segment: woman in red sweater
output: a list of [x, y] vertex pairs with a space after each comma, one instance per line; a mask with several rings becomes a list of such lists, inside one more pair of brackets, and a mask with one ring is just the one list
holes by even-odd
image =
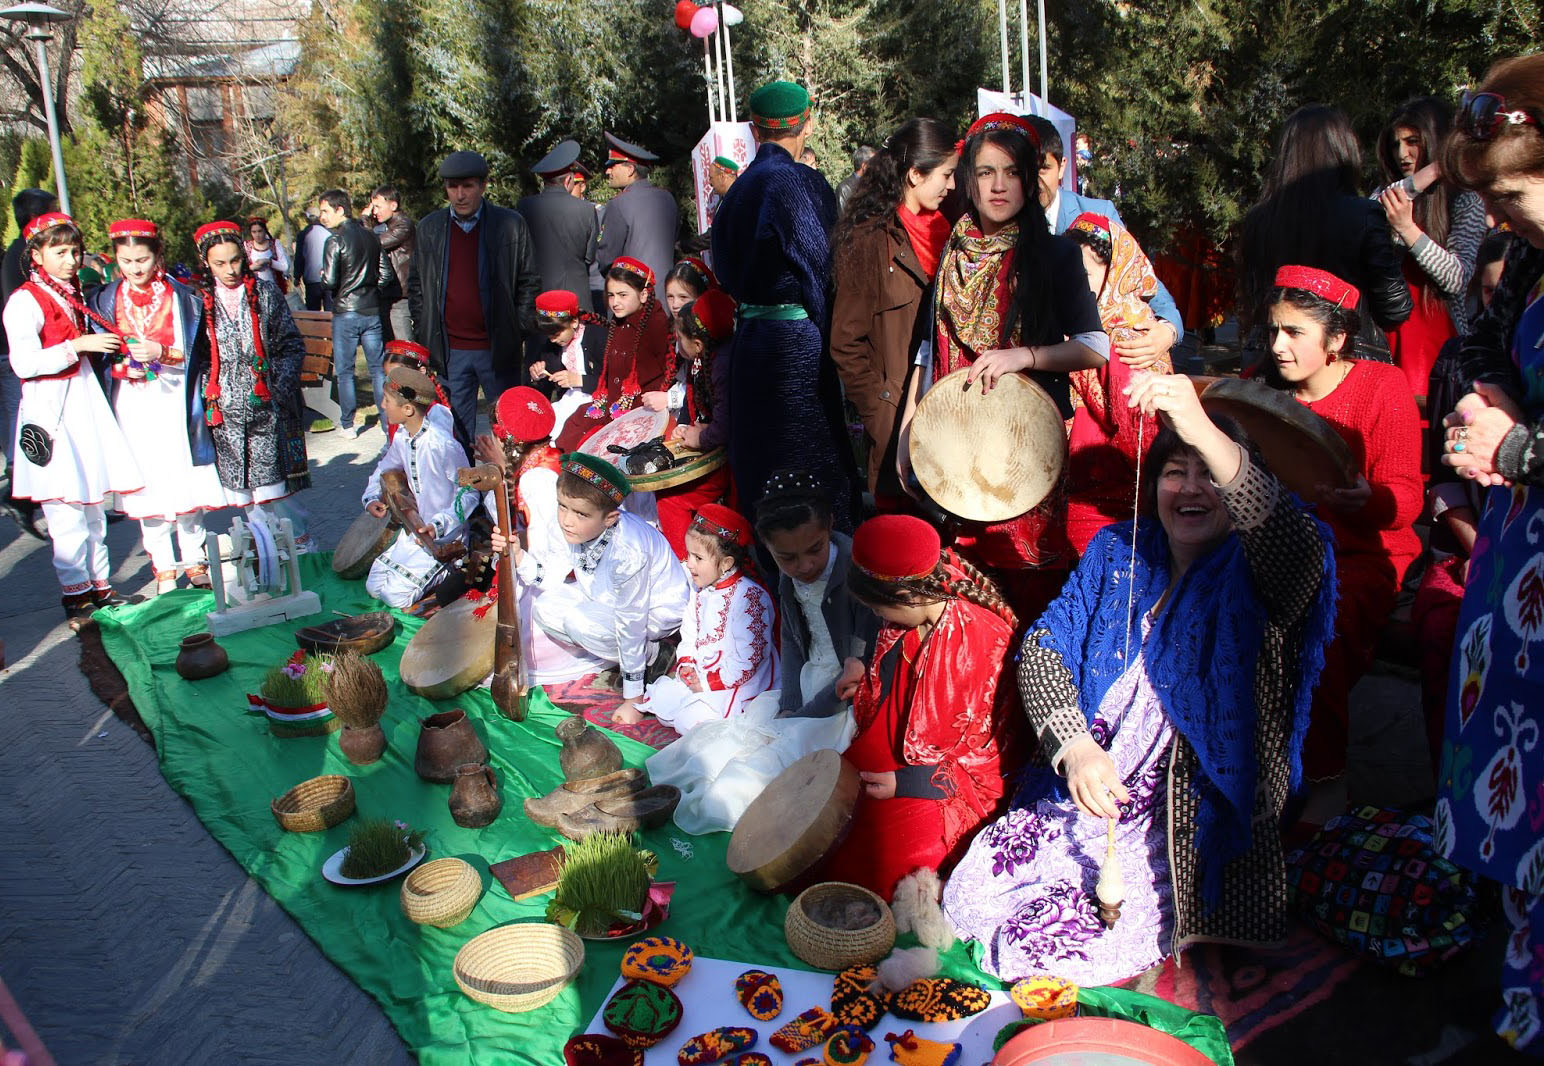
[[1347, 694], [1372, 661], [1377, 641], [1407, 569], [1421, 549], [1411, 525], [1423, 507], [1419, 415], [1402, 370], [1394, 365], [1351, 358], [1360, 325], [1358, 289], [1329, 273], [1315, 268], [1288, 266], [1279, 269], [1268, 304], [1268, 327], [1273, 359], [1267, 366], [1267, 378], [1331, 424], [1346, 443], [1361, 473], [1352, 488], [1323, 487], [1317, 501], [1320, 515], [1333, 530], [1339, 587], [1335, 640], [1328, 651], [1316, 694], [1304, 754], [1304, 769], [1311, 781], [1338, 778], [1345, 769], [1348, 712]]

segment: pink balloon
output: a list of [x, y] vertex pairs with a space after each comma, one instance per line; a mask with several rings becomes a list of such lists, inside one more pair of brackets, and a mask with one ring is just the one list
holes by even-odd
[[718, 18], [717, 13], [713, 8], [705, 7], [700, 9], [693, 15], [690, 25], [690, 32], [694, 37], [705, 38], [717, 30], [718, 26]]

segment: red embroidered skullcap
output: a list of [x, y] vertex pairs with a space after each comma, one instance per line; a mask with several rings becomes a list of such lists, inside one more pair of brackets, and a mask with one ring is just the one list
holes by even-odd
[[385, 343], [384, 350], [387, 354], [396, 353], [411, 356], [419, 366], [425, 366], [429, 363], [430, 351], [424, 346], [412, 341], [394, 339]]
[[922, 577], [931, 573], [940, 561], [941, 543], [938, 532], [925, 521], [910, 515], [893, 514], [879, 516], [866, 521], [854, 532], [852, 544], [852, 560], [854, 565], [875, 579], [894, 581]]
[[750, 524], [741, 514], [723, 505], [711, 503], [702, 506], [694, 513], [691, 523], [691, 528], [716, 538], [747, 548], [751, 545], [752, 532]]
[[980, 134], [997, 131], [1007, 131], [1016, 132], [1026, 136], [1035, 148], [1039, 149], [1039, 138], [1031, 124], [1023, 117], [1003, 112], [997, 112], [983, 116], [970, 126], [967, 132], [967, 139]]
[[67, 214], [57, 211], [52, 211], [38, 216], [29, 222], [22, 232], [23, 239], [29, 241], [39, 233], [52, 227], [64, 225], [75, 226], [74, 220]]
[[151, 221], [140, 219], [121, 219], [111, 223], [108, 228], [109, 239], [126, 238], [158, 239], [160, 235], [157, 225]]
[[695, 332], [706, 336], [712, 344], [719, 344], [731, 337], [734, 331], [737, 303], [723, 290], [714, 288], [705, 292], [683, 310], [694, 320]]
[[240, 240], [243, 231], [233, 222], [226, 220], [217, 220], [201, 227], [194, 232], [194, 244], [201, 244], [205, 238], [218, 234], [228, 234]]
[[1074, 219], [1068, 228], [1100, 233], [1108, 239], [1112, 232], [1110, 220], [1106, 216], [1090, 212], [1083, 212]]
[[652, 288], [655, 284], [655, 275], [649, 266], [634, 258], [626, 256], [622, 256], [614, 261], [610, 269], [621, 269], [636, 276], [642, 280], [644, 288]]
[[719, 287], [719, 282], [715, 274], [708, 265], [701, 257], [694, 255], [686, 255], [680, 262], [690, 265], [699, 275], [704, 284], [700, 286], [704, 290]]
[[555, 424], [555, 413], [551, 404], [538, 390], [525, 386], [517, 386], [503, 392], [496, 403], [494, 429], [497, 435], [524, 443], [544, 440], [550, 436]]
[[577, 295], [572, 292], [564, 290], [549, 290], [539, 294], [536, 299], [535, 306], [537, 313], [544, 318], [553, 320], [577, 317], [580, 309]]
[[1306, 291], [1332, 302], [1338, 307], [1357, 308], [1361, 294], [1357, 288], [1329, 272], [1315, 268], [1292, 265], [1279, 267], [1274, 279], [1275, 286]]

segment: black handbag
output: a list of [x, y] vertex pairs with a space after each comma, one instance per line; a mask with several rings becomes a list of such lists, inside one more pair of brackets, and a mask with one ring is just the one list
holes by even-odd
[[66, 385], [65, 395], [60, 404], [59, 416], [52, 432], [33, 422], [22, 423], [18, 438], [18, 443], [25, 458], [34, 466], [45, 467], [50, 463], [54, 450], [54, 436], [62, 422], [70, 388], [73, 384], [73, 376]]

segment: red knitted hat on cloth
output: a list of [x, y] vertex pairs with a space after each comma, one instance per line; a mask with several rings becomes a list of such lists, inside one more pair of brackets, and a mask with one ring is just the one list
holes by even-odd
[[535, 389], [525, 386], [518, 386], [501, 393], [496, 405], [495, 430], [499, 435], [523, 442], [544, 440], [550, 435], [555, 423], [555, 413], [548, 399]]
[[1316, 268], [1293, 265], [1279, 267], [1274, 279], [1275, 286], [1306, 291], [1346, 308], [1355, 309], [1359, 302], [1360, 294], [1357, 288], [1329, 272]]
[[723, 505], [710, 502], [698, 508], [691, 521], [691, 528], [743, 547], [749, 547], [752, 541], [751, 526], [741, 514]]
[[892, 581], [922, 577], [931, 573], [940, 561], [941, 543], [938, 532], [925, 521], [910, 515], [893, 514], [879, 516], [865, 521], [854, 534], [852, 544], [852, 563], [873, 578]]

